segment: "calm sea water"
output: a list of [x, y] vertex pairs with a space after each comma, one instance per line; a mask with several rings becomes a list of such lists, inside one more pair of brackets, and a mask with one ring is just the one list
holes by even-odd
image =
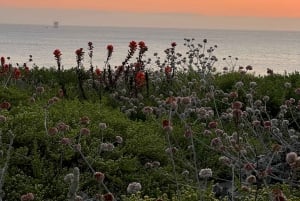
[[[106, 56], [106, 45], [113, 44], [114, 48], [111, 64], [116, 66], [121, 64], [127, 54], [129, 42], [133, 40], [138, 41], [144, 41], [149, 48], [146, 57], [154, 59], [153, 53], [157, 52], [159, 56], [164, 57], [164, 50], [170, 47], [170, 43], [174, 41], [179, 45], [175, 49], [184, 55], [187, 50], [184, 45], [184, 38], [195, 38], [196, 43], [201, 43], [203, 39], [207, 39], [209, 46], [218, 45], [215, 54], [219, 60], [216, 65], [217, 69], [221, 71], [224, 66], [229, 66], [221, 59], [230, 56], [239, 58], [237, 65], [245, 66], [252, 65], [256, 74], [265, 74], [267, 68], [273, 69], [277, 73], [300, 71], [300, 32], [250, 31], [222, 30], [171, 29], [149, 28], [122, 28], [63, 26], [56, 28], [40, 25], [0, 25], [0, 56], [11, 57], [11, 63], [23, 63], [28, 61], [29, 55], [33, 55], [33, 63], [40, 67], [46, 67], [57, 66], [53, 55], [53, 51], [58, 48], [63, 52], [62, 61], [64, 68], [70, 68], [76, 66], [75, 50], [79, 48], [83, 48], [87, 50], [87, 44], [90, 40], [95, 45], [93, 62], [95, 66], [103, 67]], [[89, 60], [87, 54], [84, 63], [87, 69], [89, 66], [88, 62]]]

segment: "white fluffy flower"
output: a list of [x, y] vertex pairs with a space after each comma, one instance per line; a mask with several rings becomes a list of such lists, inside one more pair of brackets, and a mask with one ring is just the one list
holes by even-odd
[[204, 168], [206, 169], [201, 169], [199, 173], [199, 176], [202, 178], [207, 178], [212, 177], [212, 170], [209, 168]]
[[133, 194], [141, 190], [142, 187], [140, 183], [136, 182], [132, 182], [128, 185], [127, 190], [127, 192], [131, 194]]

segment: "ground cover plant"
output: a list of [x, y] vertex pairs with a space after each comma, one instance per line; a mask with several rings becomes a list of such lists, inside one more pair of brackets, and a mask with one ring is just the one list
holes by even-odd
[[[115, 66], [109, 62], [115, 50], [112, 44], [107, 46], [107, 58], [102, 68], [95, 68], [93, 62], [93, 42], [87, 43], [87, 57], [84, 48], [76, 49], [74, 55], [74, 68], [62, 69], [63, 53], [58, 49], [53, 51], [54, 67], [40, 68], [31, 64], [33, 57], [29, 56], [29, 61], [22, 65], [11, 63], [9, 57], [1, 57], [0, 76], [0, 149], [1, 153], [0, 200], [14, 201], [77, 200], [119, 200], [132, 201], [171, 200], [176, 201], [195, 200], [268, 200], [272, 201], [299, 200], [300, 140], [300, 76], [298, 71], [279, 75], [268, 68], [265, 76], [254, 76], [252, 66], [238, 66], [238, 59], [230, 56], [221, 60], [216, 57], [217, 45], [210, 46], [206, 38], [198, 44], [195, 39], [183, 39], [187, 50], [184, 54], [176, 51], [177, 44], [173, 41], [162, 55], [155, 53], [152, 60], [147, 54], [148, 48], [144, 42], [131, 41], [128, 46], [128, 54], [122, 63]], [[90, 67], [84, 66], [82, 60], [89, 58]], [[216, 69], [217, 62], [223, 62], [224, 69]]]

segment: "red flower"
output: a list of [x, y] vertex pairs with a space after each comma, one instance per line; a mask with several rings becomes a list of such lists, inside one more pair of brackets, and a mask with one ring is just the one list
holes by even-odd
[[3, 57], [1, 57], [1, 66], [4, 66], [5, 62], [5, 58]]
[[9, 65], [8, 64], [4, 64], [4, 70], [3, 68], [4, 72], [5, 73], [9, 71]]
[[246, 163], [245, 165], [244, 163], [244, 168], [246, 171], [250, 171], [255, 170], [256, 166], [255, 164], [251, 163]]
[[262, 124], [264, 124], [264, 128], [268, 128], [267, 129], [271, 128], [272, 125], [270, 121], [266, 121]]
[[273, 192], [273, 195], [274, 201], [287, 201], [286, 197], [285, 196], [282, 191], [283, 190], [277, 189], [273, 189], [272, 194]]
[[140, 49], [142, 49], [146, 48], [146, 46], [144, 42], [145, 41], [140, 41], [138, 44]]
[[11, 108], [11, 104], [9, 102], [5, 101], [0, 104], [0, 109], [4, 109], [9, 110]]
[[78, 57], [82, 57], [84, 53], [83, 50], [83, 48], [80, 48], [76, 50], [75, 53]]
[[165, 67], [165, 74], [169, 75], [167, 74], [171, 73], [172, 69], [170, 66], [166, 66], [168, 67]]
[[166, 131], [172, 131], [173, 129], [172, 123], [168, 120], [163, 120], [162, 125], [163, 129]]
[[242, 107], [242, 102], [238, 101], [234, 101], [236, 102], [232, 103], [232, 109], [241, 109]]
[[211, 122], [209, 122], [208, 126], [210, 129], [214, 129], [217, 128], [217, 124], [218, 126], [217, 122], [213, 121]]
[[113, 201], [114, 199], [114, 197], [112, 193], [107, 193], [103, 195], [102, 194], [102, 199], [100, 200], [107, 201]]
[[30, 73], [29, 66], [28, 68], [26, 65], [25, 70], [26, 75], [28, 75]]
[[97, 76], [100, 76], [101, 74], [101, 70], [98, 68], [96, 68], [95, 72]]
[[111, 57], [113, 50], [113, 45], [107, 45], [108, 57]]
[[171, 45], [173, 48], [177, 46], [176, 42], [172, 42]]
[[57, 58], [57, 59], [61, 57], [62, 54], [60, 50], [59, 49], [55, 49], [53, 53], [55, 58]]
[[15, 79], [19, 79], [21, 76], [21, 72], [18, 68], [14, 68], [14, 77]]
[[130, 49], [131, 51], [135, 51], [137, 47], [137, 43], [135, 41], [131, 41], [129, 44]]
[[138, 87], [142, 87], [145, 83], [145, 76], [144, 72], [140, 71], [138, 73], [137, 71], [135, 78], [137, 88]]
[[99, 182], [103, 182], [105, 177], [104, 173], [100, 172], [95, 172], [94, 175], [95, 179]]

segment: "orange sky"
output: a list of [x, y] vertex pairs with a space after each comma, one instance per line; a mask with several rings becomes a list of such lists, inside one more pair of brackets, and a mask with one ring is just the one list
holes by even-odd
[[199, 14], [209, 16], [243, 16], [266, 17], [282, 17], [293, 18], [300, 17], [300, 0], [0, 0], [1, 7], [38, 8], [49, 8], [72, 9], [88, 9], [92, 10], [115, 11], [138, 12], [175, 13], [184, 13]]

